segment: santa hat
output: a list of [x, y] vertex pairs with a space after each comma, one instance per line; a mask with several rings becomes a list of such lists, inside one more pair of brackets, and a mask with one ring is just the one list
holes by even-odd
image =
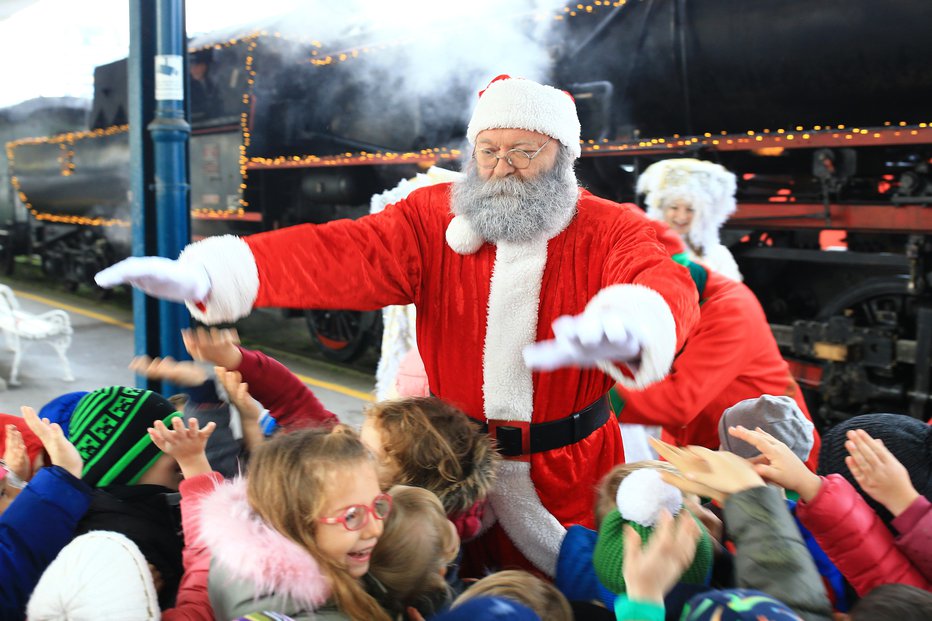
[[467, 138], [470, 144], [475, 144], [478, 134], [487, 129], [512, 128], [536, 132], [550, 136], [566, 146], [575, 159], [581, 155], [580, 140], [581, 129], [574, 100], [569, 93], [531, 80], [516, 78], [506, 75], [498, 75], [479, 95], [479, 99], [467, 129]]
[[694, 218], [688, 235], [690, 243], [696, 248], [707, 249], [719, 244], [718, 230], [736, 209], [736, 176], [720, 165], [691, 158], [679, 158], [659, 161], [649, 166], [639, 178], [637, 184], [637, 192], [645, 195], [648, 217], [662, 221], [664, 207], [674, 200], [684, 200], [694, 209]]
[[[680, 490], [662, 480], [660, 472], [652, 469], [642, 469], [633, 472], [626, 477], [619, 486], [616, 497], [617, 509], [611, 511], [602, 523], [593, 555], [593, 564], [597, 575], [602, 584], [615, 594], [626, 593], [626, 587], [623, 570], [625, 536], [623, 526], [627, 523], [637, 532], [643, 543], [647, 542], [657, 523], [662, 508], [675, 516], [682, 510], [683, 500]], [[713, 550], [712, 542], [705, 528], [696, 519], [701, 531], [694, 560], [680, 578], [680, 582], [698, 585], [706, 584], [712, 564]]]
[[78, 537], [65, 547], [42, 575], [29, 601], [27, 615], [30, 620], [39, 621], [58, 619], [83, 620], [155, 621], [161, 617], [152, 574], [146, 559], [134, 543], [122, 534], [105, 531], [94, 531]]

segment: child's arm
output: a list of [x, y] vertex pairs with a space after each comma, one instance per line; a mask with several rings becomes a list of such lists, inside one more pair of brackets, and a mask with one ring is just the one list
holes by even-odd
[[212, 472], [205, 453], [207, 440], [216, 426], [212, 421], [201, 431], [195, 418], [190, 419], [187, 428], [180, 419], [175, 418], [170, 431], [161, 421], [155, 421], [149, 433], [154, 443], [164, 452], [172, 456], [180, 466], [185, 479], [180, 485], [182, 521], [185, 543], [183, 554], [184, 574], [179, 585], [175, 607], [162, 613], [162, 621], [211, 621], [214, 617], [208, 594], [208, 577], [210, 565], [210, 553], [200, 542], [200, 520], [198, 505], [201, 498], [212, 491], [223, 478], [219, 473]]
[[[689, 447], [679, 450], [685, 454], [677, 466], [689, 481], [701, 484], [724, 495], [725, 525], [736, 543], [735, 571], [740, 587], [761, 590], [785, 603], [808, 621], [831, 619], [831, 608], [816, 567], [783, 500], [775, 489], [766, 486], [760, 475], [765, 468], [775, 468], [774, 461], [782, 454], [769, 445], [764, 456], [771, 460], [769, 465], [752, 466], [748, 461], [726, 451], [714, 451], [701, 447]], [[780, 442], [761, 432], [754, 432], [759, 443]], [[663, 480], [676, 484], [676, 478], [662, 472]], [[794, 456], [800, 469], [809, 472], [805, 465]]]
[[701, 534], [699, 527], [688, 511], [682, 511], [675, 521], [667, 511], [662, 510], [657, 525], [646, 545], [642, 547], [641, 537], [628, 525], [624, 525], [624, 552], [623, 571], [627, 593], [616, 598], [615, 613], [618, 621], [658, 621], [664, 619], [664, 598], [691, 564], [696, 553], [696, 544]]
[[282, 364], [262, 353], [240, 347], [237, 333], [233, 330], [199, 329], [183, 331], [183, 340], [188, 351], [195, 359], [210, 362], [231, 371], [239, 371], [242, 381], [249, 385], [252, 396], [266, 407], [278, 423], [288, 430], [314, 426], [331, 426], [339, 422], [335, 415], [326, 410], [311, 390]]
[[928, 584], [893, 544], [893, 536], [853, 487], [839, 475], [831, 475], [826, 478], [818, 477], [810, 472], [785, 444], [760, 430], [753, 431], [739, 427], [729, 429], [729, 433], [751, 444], [760, 450], [769, 463], [756, 465], [755, 469], [765, 478], [801, 494], [796, 513], [797, 517], [812, 534], [822, 549], [860, 595], [864, 595], [876, 586], [890, 582], [901, 582], [926, 589]]
[[43, 572], [66, 544], [73, 538], [78, 521], [84, 516], [91, 501], [92, 490], [80, 480], [83, 464], [77, 451], [65, 437], [59, 425], [40, 420], [32, 408], [22, 407], [22, 414], [27, 424], [40, 440], [50, 457], [52, 466], [40, 470], [0, 517], [0, 583], [0, 618], [24, 618], [27, 600]]
[[219, 382], [224, 387], [230, 402], [239, 412], [242, 425], [243, 437], [243, 443], [247, 452], [251, 452], [264, 442], [264, 436], [259, 426], [260, 409], [250, 394], [248, 384], [242, 381], [240, 373], [236, 371], [230, 371], [222, 367], [215, 367], [215, 372]]
[[206, 372], [198, 365], [189, 361], [177, 361], [170, 357], [160, 358], [151, 358], [147, 356], [137, 356], [130, 361], [129, 369], [140, 375], [149, 379], [160, 381], [164, 380], [186, 389], [199, 387], [209, 380]]
[[854, 430], [847, 433], [848, 440], [845, 445], [849, 453], [845, 460], [855, 479], [864, 491], [891, 512], [894, 517], [892, 524], [900, 534], [894, 542], [897, 547], [928, 580], [932, 581], [932, 542], [929, 535], [932, 530], [932, 503], [918, 493], [911, 481], [907, 470], [885, 446], [881, 440], [873, 438], [864, 430]]

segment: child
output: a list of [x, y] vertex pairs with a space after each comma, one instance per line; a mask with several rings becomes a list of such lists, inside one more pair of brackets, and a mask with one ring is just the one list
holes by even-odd
[[434, 397], [412, 397], [393, 401], [379, 402], [367, 409], [361, 432], [361, 439], [375, 454], [378, 460], [380, 480], [383, 486], [398, 484], [422, 487], [436, 494], [464, 542], [473, 538], [480, 532], [481, 514], [488, 493], [494, 481], [498, 458], [489, 439], [462, 411]]
[[572, 602], [600, 601], [610, 605], [615, 596], [599, 583], [592, 561], [592, 557], [598, 537], [598, 530], [606, 516], [616, 507], [616, 496], [618, 488], [628, 475], [643, 468], [676, 471], [667, 463], [655, 460], [643, 460], [617, 466], [608, 472], [599, 483], [596, 489], [596, 499], [594, 507], [595, 531], [579, 525], [569, 527], [560, 548], [554, 582], [563, 594]]
[[[383, 490], [397, 484], [425, 487], [437, 495], [464, 543], [478, 536], [487, 495], [494, 481], [498, 458], [490, 439], [460, 410], [433, 397], [402, 399], [377, 403], [367, 410], [360, 437], [378, 459], [379, 477]], [[281, 364], [263, 354], [240, 347], [235, 331], [198, 328], [184, 332], [185, 345], [193, 357], [240, 373], [242, 381], [248, 383], [252, 396], [259, 400], [286, 430], [314, 425], [328, 427], [338, 422], [335, 416], [324, 409], [310, 390]]]
[[[822, 548], [859, 595], [863, 596], [879, 585], [898, 582], [929, 590], [932, 584], [898, 547], [893, 535], [888, 528], [848, 481], [838, 473], [822, 477], [811, 473], [786, 446], [768, 434], [739, 427], [731, 429], [730, 433], [759, 448], [768, 463], [756, 465], [757, 471], [770, 481], [798, 493], [797, 517], [812, 533]], [[897, 415], [875, 415], [880, 416], [893, 416], [904, 425], [910, 425], [909, 417]], [[866, 449], [857, 447], [852, 443], [850, 450], [855, 453]], [[825, 465], [820, 463], [820, 471]]]
[[463, 593], [454, 602], [451, 609], [455, 609], [464, 603], [478, 597], [499, 597], [517, 602], [526, 606], [538, 614], [540, 618], [549, 621], [573, 621], [573, 613], [567, 600], [556, 587], [525, 571], [507, 570], [492, 574], [478, 581]]
[[58, 621], [64, 619], [71, 621], [159, 621], [160, 613], [153, 577], [145, 558], [134, 543], [121, 534], [105, 531], [95, 531], [77, 537], [63, 549], [42, 576], [29, 600], [28, 617], [31, 621]]
[[78, 535], [98, 529], [123, 533], [136, 544], [150, 563], [156, 567], [162, 586], [159, 590], [160, 605], [163, 609], [172, 606], [183, 570], [179, 515], [176, 499], [180, 475], [173, 459], [163, 453], [150, 439], [147, 430], [152, 421], [157, 419], [169, 424], [180, 415], [168, 400], [151, 391], [121, 386], [113, 386], [92, 391], [83, 397], [76, 406], [69, 425], [70, 438], [84, 461], [83, 480], [96, 489], [89, 511], [79, 524]]
[[73, 538], [78, 521], [83, 516], [91, 501], [92, 489], [80, 480], [83, 463], [74, 446], [68, 442], [59, 426], [38, 418], [32, 408], [22, 407], [23, 421], [42, 444], [49, 457], [50, 466], [41, 468], [0, 518], [0, 619], [23, 619], [28, 597], [39, 580], [42, 573], [66, 544]]
[[383, 522], [391, 510], [391, 498], [380, 491], [374, 461], [355, 433], [343, 425], [330, 430], [309, 429], [277, 436], [257, 449], [252, 456], [247, 479], [223, 484], [199, 502], [200, 539], [211, 556], [208, 584], [209, 600], [216, 618], [229, 619], [260, 611], [271, 610], [296, 618], [347, 619], [387, 621], [389, 617], [363, 587], [361, 580], [367, 573], [373, 549], [382, 534]]
[[447, 518], [442, 505], [434, 493], [422, 488], [397, 485], [388, 490], [393, 502], [392, 512], [385, 523], [385, 530], [373, 553], [370, 572], [385, 588], [392, 600], [400, 605], [399, 612], [410, 606], [427, 618], [447, 608], [452, 599], [452, 591], [445, 580], [449, 565], [458, 557], [460, 542], [455, 527]]

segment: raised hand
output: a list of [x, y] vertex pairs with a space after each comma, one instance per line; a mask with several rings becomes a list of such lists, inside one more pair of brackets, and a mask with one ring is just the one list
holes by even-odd
[[192, 387], [202, 385], [208, 378], [206, 371], [197, 364], [187, 361], [177, 361], [170, 357], [160, 358], [151, 358], [147, 356], [137, 356], [129, 363], [129, 369], [140, 375], [153, 380], [166, 380], [180, 386]]
[[697, 550], [696, 544], [701, 534], [700, 528], [688, 511], [682, 510], [675, 521], [664, 508], [660, 513], [658, 523], [646, 544], [643, 548], [640, 536], [630, 525], [624, 525], [624, 552], [623, 569], [628, 598], [634, 600], [662, 603], [665, 595], [677, 582], [692, 562]]
[[567, 366], [593, 367], [604, 361], [622, 362], [636, 362], [640, 357], [642, 347], [640, 338], [627, 326], [623, 317], [618, 314], [596, 307], [576, 316], [561, 316], [553, 322], [554, 339], [531, 344], [524, 348], [523, 354], [526, 365], [530, 368], [548, 371]]
[[96, 274], [95, 281], [100, 287], [110, 288], [123, 284], [129, 284], [156, 298], [180, 302], [202, 302], [206, 300], [211, 290], [210, 279], [205, 269], [198, 265], [183, 264], [178, 261], [160, 257], [129, 257]]
[[[725, 451], [715, 451], [699, 446], [690, 446], [676, 449], [675, 462], [671, 461], [688, 481], [696, 483], [716, 492], [720, 499], [750, 488], [765, 485], [763, 481], [750, 462], [732, 453]], [[668, 448], [658, 442], [651, 445], [665, 449], [667, 454], [673, 454]], [[675, 477], [663, 477], [665, 481], [678, 486]], [[689, 490], [695, 494], [697, 490]], [[666, 458], [666, 454], [659, 453]]]
[[805, 502], [810, 502], [817, 494], [821, 486], [821, 478], [814, 474], [793, 452], [789, 447], [776, 438], [759, 428], [752, 430], [739, 426], [727, 429], [729, 434], [754, 446], [761, 454], [765, 461], [754, 466], [755, 471], [767, 480], [787, 489], [796, 491]]
[[676, 487], [686, 494], [694, 494], [698, 496], [724, 502], [726, 495], [718, 490], [686, 478], [682, 473], [700, 470], [709, 472], [707, 464], [684, 448], [680, 448], [649, 436], [648, 441], [657, 453], [681, 472], [678, 474], [661, 471], [661, 478], [667, 483]]
[[182, 338], [187, 351], [195, 360], [202, 361], [229, 369], [237, 369], [242, 361], [242, 354], [237, 346], [240, 342], [236, 329], [202, 328], [182, 330]]
[[849, 453], [844, 461], [863, 490], [878, 502], [885, 506], [895, 517], [905, 511], [920, 495], [912, 484], [907, 470], [885, 446], [881, 440], [872, 438], [867, 432], [861, 429], [848, 431], [845, 446]]
[[241, 373], [217, 366], [215, 370], [218, 380], [226, 392], [229, 402], [236, 408], [240, 415], [246, 448], [251, 451], [264, 441], [264, 437], [259, 427], [259, 420], [261, 413], [259, 406], [248, 392], [248, 384], [242, 381]]
[[153, 426], [148, 429], [148, 434], [158, 448], [175, 459], [182, 471], [183, 476], [187, 479], [202, 474], [211, 472], [211, 468], [206, 456], [205, 449], [207, 441], [216, 427], [216, 423], [210, 422], [201, 430], [196, 419], [190, 417], [187, 428], [180, 416], [171, 420], [172, 428], [170, 429], [160, 420], [154, 421]]
[[3, 456], [3, 460], [9, 470], [23, 481], [30, 481], [32, 474], [32, 466], [29, 459], [24, 440], [18, 428], [12, 424], [6, 424], [5, 448]]
[[50, 423], [47, 418], [39, 419], [33, 408], [24, 405], [21, 409], [23, 418], [28, 426], [39, 439], [49, 456], [52, 465], [58, 465], [79, 479], [82, 475], [83, 461], [77, 450], [65, 436], [60, 426], [56, 423]]

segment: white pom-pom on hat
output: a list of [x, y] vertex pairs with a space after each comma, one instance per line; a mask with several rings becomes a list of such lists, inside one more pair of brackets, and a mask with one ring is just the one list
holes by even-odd
[[500, 75], [492, 80], [480, 96], [467, 129], [467, 140], [474, 145], [479, 133], [488, 129], [521, 129], [551, 136], [567, 147], [575, 158], [580, 157], [581, 151], [580, 143], [581, 129], [574, 100], [568, 92], [564, 91], [526, 79], [516, 78], [506, 75]]
[[652, 527], [656, 525], [661, 509], [666, 508], [671, 515], [677, 515], [683, 505], [683, 497], [681, 491], [675, 487], [663, 481], [659, 471], [648, 468], [644, 468], [633, 472], [626, 476], [619, 486], [616, 496], [616, 501], [621, 517], [625, 520], [637, 523], [646, 527]]

